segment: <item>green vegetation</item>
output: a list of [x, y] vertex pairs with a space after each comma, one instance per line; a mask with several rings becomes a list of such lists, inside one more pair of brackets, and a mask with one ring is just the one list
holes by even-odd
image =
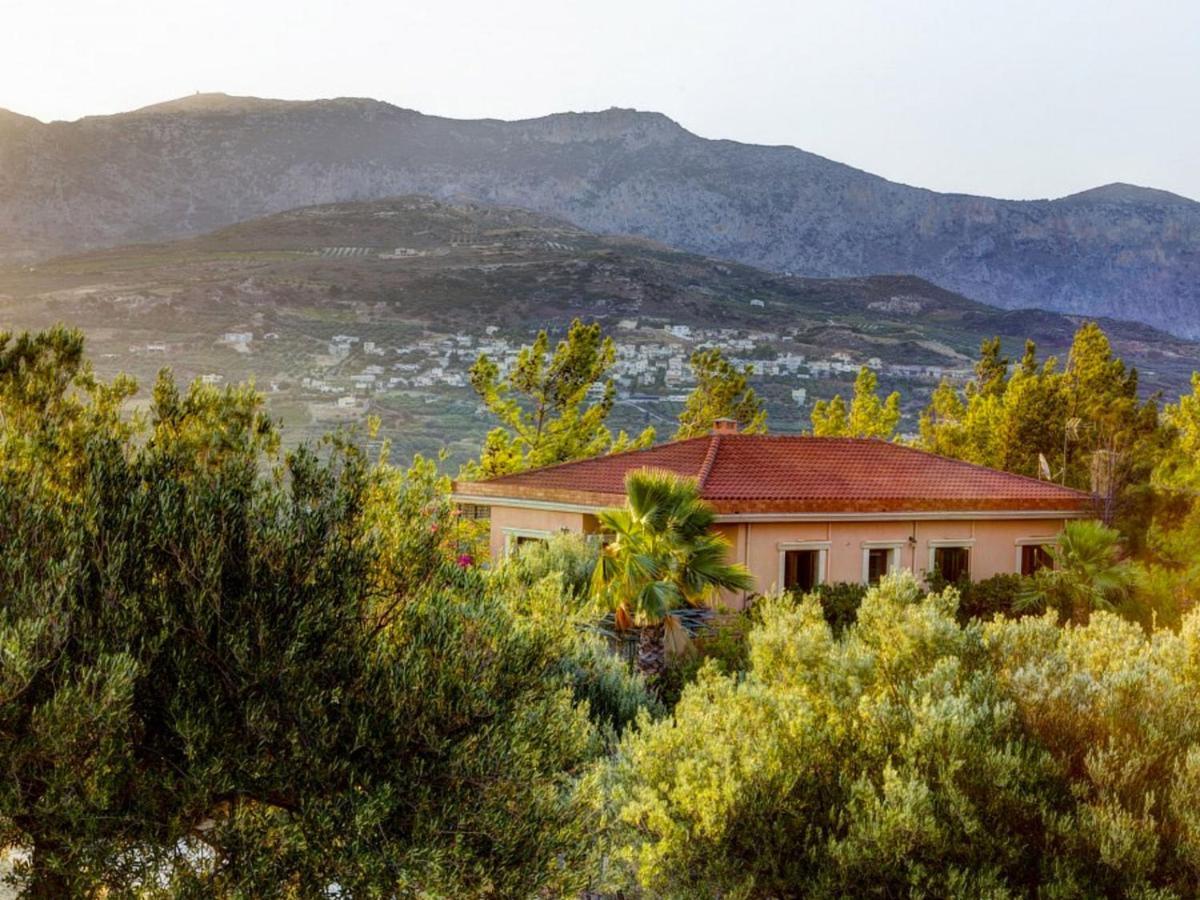
[[1035, 609], [1055, 608], [1062, 617], [1085, 624], [1093, 611], [1115, 611], [1132, 590], [1135, 576], [1132, 564], [1121, 556], [1119, 533], [1097, 521], [1073, 521], [1066, 524], [1056, 545], [1048, 550], [1052, 565], [1036, 572], [1021, 600], [1022, 605]]
[[894, 436], [901, 420], [900, 395], [894, 391], [881, 401], [878, 392], [878, 376], [865, 366], [860, 369], [854, 384], [854, 393], [848, 408], [841, 396], [836, 394], [830, 401], [819, 400], [814, 405], [811, 416], [813, 434], [822, 437], [862, 437], [889, 440]]
[[334, 437], [318, 452], [279, 453], [277, 434], [253, 391], [195, 386], [182, 393], [164, 373], [146, 416], [124, 424], [117, 411], [131, 384], [103, 385], [90, 376], [78, 334], [62, 331], [0, 341], [0, 496], [5, 542], [0, 570], [0, 846], [29, 851], [14, 877], [34, 897], [148, 894], [178, 896], [316, 896], [335, 884], [351, 895], [515, 896], [570, 892], [584, 885], [594, 838], [590, 816], [575, 795], [575, 778], [605, 745], [582, 694], [608, 722], [627, 718], [640, 689], [559, 620], [518, 614], [508, 599], [455, 560], [461, 544], [444, 481], [427, 462], [401, 472]]
[[[470, 370], [470, 383], [487, 407], [502, 424], [488, 432], [478, 463], [470, 464], [465, 473], [470, 477], [491, 477], [627, 449], [649, 446], [655, 438], [651, 427], [632, 441], [623, 431], [615, 439], [606, 424], [615, 396], [614, 382], [604, 380], [615, 360], [615, 346], [611, 338], [603, 337], [599, 324], [585, 325], [577, 319], [550, 355], [548, 334], [541, 330], [531, 346], [522, 347], [512, 371], [501, 377], [499, 364], [482, 354]], [[601, 398], [587, 405], [586, 398], [595, 385], [601, 387]]]
[[[1023, 357], [1009, 374], [997, 341], [985, 341], [974, 379], [961, 390], [944, 381], [921, 418], [919, 444], [926, 450], [1033, 477], [1039, 476], [1082, 489], [1095, 489], [1102, 501], [1102, 515], [1106, 520], [1145, 517], [1149, 498], [1144, 491], [1164, 441], [1155, 400], [1138, 400], [1138, 374], [1115, 357], [1105, 334], [1095, 323], [1087, 323], [1078, 330], [1063, 367], [1052, 357], [1038, 365], [1035, 346], [1028, 341]], [[1143, 530], [1146, 523], [1130, 522], [1131, 530]]]
[[740, 370], [726, 359], [718, 348], [694, 351], [690, 360], [691, 368], [697, 384], [689, 395], [684, 408], [679, 417], [679, 425], [673, 439], [690, 438], [710, 433], [717, 419], [727, 418], [734, 420], [742, 433], [762, 433], [766, 431], [767, 414], [762, 401], [748, 382], [755, 369], [748, 363]]
[[[824, 584], [810, 596], [759, 597], [746, 613], [690, 609], [749, 586], [692, 483], [656, 472], [630, 476], [627, 506], [599, 517], [611, 541], [562, 534], [485, 569], [481, 525], [457, 513], [438, 462], [418, 458], [406, 470], [363, 448], [374, 436], [339, 434], [289, 452], [252, 387], [179, 386], [164, 371], [147, 405], [132, 412], [133, 381], [95, 377], [76, 331], [0, 337], [0, 791], [0, 848], [18, 852], [11, 882], [28, 896], [548, 897], [609, 890], [647, 897], [911, 896], [1192, 897], [1200, 877], [1200, 552], [1200, 375], [1176, 405], [1137, 399], [1136, 380], [1093, 326], [1084, 326], [1064, 368], [1028, 353], [1011, 371], [999, 342], [986, 342], [969, 385], [939, 389], [920, 439], [937, 450], [1034, 474], [1046, 464], [1066, 483], [1109, 485], [1096, 521], [1070, 523], [1052, 554], [1053, 568], [952, 585], [889, 576], [876, 587]], [[487, 465], [532, 465], [534, 452], [567, 459], [612, 449], [603, 389], [609, 345], [597, 327], [576, 325], [554, 352], [544, 337], [505, 380], [484, 360], [477, 379], [505, 422], [503, 450]], [[839, 428], [859, 434], [869, 411], [886, 425], [894, 404], [864, 375]], [[636, 665], [630, 666], [595, 632], [602, 611], [639, 635]], [[709, 359], [725, 386], [743, 375]]]
[[1196, 811], [1200, 806], [1200, 759], [1194, 749], [1200, 737], [1200, 613], [1187, 616], [1179, 632], [1146, 632], [1109, 614], [1097, 612], [1086, 627], [1060, 627], [1053, 616], [960, 625], [954, 590], [923, 596], [911, 577], [897, 577], [866, 593], [856, 624], [835, 638], [816, 601], [767, 603], [750, 638], [750, 672], [734, 678], [707, 666], [684, 691], [670, 719], [644, 720], [594, 778], [592, 792], [612, 824], [613, 883], [662, 897], [901, 896], [1193, 896], [1199, 874]]
[[716, 517], [710, 506], [701, 500], [696, 484], [667, 472], [634, 471], [626, 478], [627, 508], [605, 510], [598, 515], [600, 526], [613, 537], [602, 547], [593, 577], [593, 593], [599, 602], [614, 611], [619, 629], [639, 628], [637, 668], [652, 684], [664, 674], [668, 655], [678, 656], [686, 652], [688, 637], [672, 611], [685, 606], [697, 606], [714, 599], [718, 590], [748, 590], [753, 582], [746, 568], [728, 562], [729, 543], [712, 528]]

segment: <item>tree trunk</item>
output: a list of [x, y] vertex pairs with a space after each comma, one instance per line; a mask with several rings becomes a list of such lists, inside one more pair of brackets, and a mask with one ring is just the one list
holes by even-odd
[[660, 622], [655, 624], [642, 626], [639, 630], [636, 667], [652, 688], [656, 688], [666, 670], [666, 656], [664, 642], [664, 625]]

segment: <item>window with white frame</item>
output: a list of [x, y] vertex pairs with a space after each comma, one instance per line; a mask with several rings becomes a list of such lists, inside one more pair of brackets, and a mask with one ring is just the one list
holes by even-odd
[[971, 552], [974, 540], [938, 540], [930, 541], [927, 574], [931, 576], [937, 573], [945, 582], [954, 583], [971, 577]]
[[862, 583], [869, 585], [875, 584], [886, 575], [895, 573], [899, 570], [902, 550], [904, 546], [904, 542], [863, 542], [862, 547]]
[[547, 530], [510, 528], [505, 528], [503, 533], [505, 538], [504, 549], [504, 555], [508, 557], [517, 553], [522, 545], [534, 541], [546, 541], [552, 536], [552, 532]]
[[1053, 561], [1049, 550], [1056, 542], [1055, 537], [1035, 537], [1017, 540], [1015, 570], [1024, 576], [1031, 576], [1041, 568], [1053, 568]]
[[779, 572], [778, 583], [783, 590], [802, 594], [810, 592], [825, 581], [829, 542], [780, 542], [778, 546], [779, 554]]

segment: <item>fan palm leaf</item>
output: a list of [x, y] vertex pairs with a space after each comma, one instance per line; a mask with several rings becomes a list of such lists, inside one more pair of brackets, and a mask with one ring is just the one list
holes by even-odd
[[[696, 483], [667, 472], [644, 470], [630, 473], [626, 480], [627, 506], [598, 514], [600, 529], [611, 536], [593, 573], [592, 594], [600, 604], [614, 611], [617, 624], [628, 622], [643, 629], [652, 629], [656, 642], [665, 634], [672, 650], [686, 651], [686, 632], [673, 626], [671, 611], [704, 603], [718, 590], [748, 590], [753, 582], [744, 566], [729, 563], [730, 544], [714, 530], [715, 512], [701, 499]], [[639, 665], [656, 665], [663, 655], [650, 646], [638, 655]]]

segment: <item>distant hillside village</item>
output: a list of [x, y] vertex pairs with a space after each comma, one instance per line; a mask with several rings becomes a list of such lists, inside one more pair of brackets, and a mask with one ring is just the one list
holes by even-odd
[[[845, 381], [865, 365], [886, 379], [933, 385], [944, 378], [963, 379], [970, 377], [971, 367], [887, 362], [876, 356], [862, 358], [838, 349], [819, 359], [787, 348], [802, 333], [796, 328], [775, 333], [729, 328], [710, 329], [651, 318], [619, 320], [612, 331], [617, 343], [617, 360], [613, 370], [618, 400], [630, 403], [682, 403], [694, 380], [688, 363], [693, 350], [718, 346], [736, 366], [753, 365], [757, 381], [787, 383], [797, 416], [817, 395], [798, 381], [823, 380]], [[291, 386], [276, 381], [260, 386], [272, 394], [286, 389], [304, 395], [315, 405], [364, 412], [376, 394], [395, 392], [422, 392], [434, 389], [469, 389], [468, 370], [480, 354], [486, 354], [507, 371], [532, 333], [503, 334], [499, 325], [486, 325], [481, 334], [427, 335], [406, 343], [386, 343], [363, 334], [340, 333], [330, 336], [323, 353], [309, 356], [310, 371]], [[230, 331], [220, 336], [217, 343], [240, 354], [252, 354], [257, 346], [279, 339], [274, 332]], [[168, 344], [157, 342], [130, 348], [131, 353], [169, 354]], [[200, 376], [205, 383], [218, 384], [225, 382], [225, 373], [209, 372]]]

